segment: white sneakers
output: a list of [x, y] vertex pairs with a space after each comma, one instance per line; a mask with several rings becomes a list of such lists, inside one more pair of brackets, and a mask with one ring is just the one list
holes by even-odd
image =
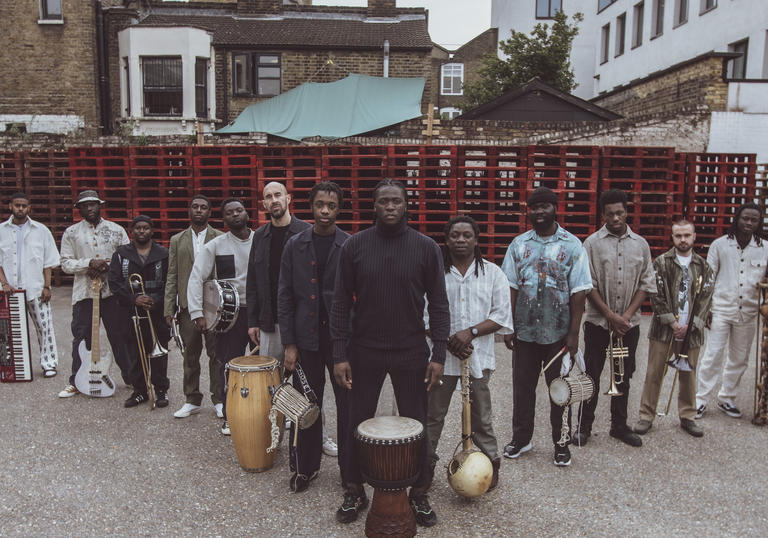
[[174, 413], [174, 418], [185, 418], [191, 416], [192, 414], [196, 414], [200, 412], [200, 406], [188, 403], [185, 403], [181, 408]]
[[214, 406], [215, 408], [217, 417], [219, 418], [223, 418], [223, 405], [222, 403], [218, 403]]
[[79, 391], [75, 386], [71, 385], [67, 385], [62, 391], [58, 393], [58, 397], [61, 398], [67, 398], [72, 397], [80, 393], [79, 392]]
[[337, 445], [332, 438], [328, 437], [324, 437], [322, 446], [322, 450], [325, 455], [334, 457], [338, 457], [338, 449]]

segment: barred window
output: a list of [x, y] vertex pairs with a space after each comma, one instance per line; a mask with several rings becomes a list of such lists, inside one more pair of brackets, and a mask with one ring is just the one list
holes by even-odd
[[141, 60], [143, 80], [144, 112], [146, 116], [158, 115], [163, 116], [181, 116], [183, 112], [183, 85], [182, 62], [181, 57], [142, 57]]
[[205, 58], [197, 58], [195, 65], [195, 95], [196, 117], [201, 118], [208, 118], [207, 84], [208, 74], [208, 60]]

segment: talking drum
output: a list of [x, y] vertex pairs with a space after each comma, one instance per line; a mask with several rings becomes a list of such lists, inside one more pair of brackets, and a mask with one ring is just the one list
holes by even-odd
[[277, 360], [270, 357], [249, 355], [232, 359], [226, 366], [228, 373], [228, 384], [226, 404], [227, 418], [231, 432], [231, 436], [240, 465], [245, 470], [251, 472], [260, 472], [271, 468], [274, 462], [275, 453], [267, 450], [271, 441], [269, 414], [271, 406], [271, 398], [270, 389], [276, 385]]
[[205, 319], [208, 331], [220, 333], [229, 331], [234, 325], [238, 316], [240, 305], [239, 295], [235, 287], [229, 282], [222, 280], [208, 280], [203, 283], [203, 316]]
[[365, 480], [375, 489], [371, 508], [366, 519], [365, 534], [370, 537], [375, 536], [413, 536], [416, 532], [416, 522], [408, 501], [405, 489], [416, 481], [421, 469], [422, 451], [425, 438], [422, 424], [414, 419], [396, 416], [383, 416], [366, 420], [359, 425], [355, 433], [359, 451], [361, 471]]
[[555, 378], [551, 383], [549, 387], [550, 397], [553, 403], [558, 406], [565, 406], [570, 405], [591, 399], [594, 393], [594, 383], [591, 377], [584, 372], [580, 372], [567, 375], [569, 376]]

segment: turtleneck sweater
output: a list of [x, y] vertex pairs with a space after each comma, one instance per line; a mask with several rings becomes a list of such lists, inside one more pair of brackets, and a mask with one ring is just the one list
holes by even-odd
[[389, 227], [377, 222], [374, 226], [351, 236], [341, 248], [330, 318], [330, 329], [335, 363], [347, 362], [347, 346], [351, 343], [364, 347], [394, 351], [424, 348], [425, 343], [425, 327], [423, 317], [426, 294], [432, 343], [432, 360], [443, 365], [450, 328], [449, 304], [446, 293], [442, 255], [439, 246], [432, 240], [407, 225], [405, 217], [399, 224]]

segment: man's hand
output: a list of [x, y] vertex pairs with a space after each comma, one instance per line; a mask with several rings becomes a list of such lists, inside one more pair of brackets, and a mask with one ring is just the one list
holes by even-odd
[[673, 331], [673, 335], [675, 339], [680, 340], [684, 339], [686, 335], [688, 324], [682, 325], [675, 321], [670, 325]]
[[461, 360], [465, 360], [469, 358], [472, 354], [475, 347], [470, 343], [463, 348], [455, 351], [450, 351]]
[[150, 296], [144, 295], [138, 295], [135, 299], [135, 305], [143, 308], [149, 310], [153, 308], [154, 302]]
[[334, 377], [336, 381], [337, 385], [344, 387], [348, 390], [351, 390], [352, 386], [352, 372], [351, 367], [348, 361], [346, 362], [338, 363], [334, 364]]
[[260, 329], [257, 327], [249, 327], [248, 330], [248, 335], [250, 339], [254, 344], [259, 345], [260, 343]]
[[17, 290], [8, 283], [4, 283], [3, 285], [2, 283], [2, 291], [5, 293], [9, 293], [7, 294], [13, 293]]
[[469, 329], [465, 329], [460, 331], [459, 331], [450, 337], [447, 344], [448, 349], [453, 353], [457, 354], [454, 350], [458, 351], [465, 348], [473, 339], [473, 335]]
[[298, 360], [299, 355], [297, 347], [295, 344], [290, 344], [285, 347], [284, 362], [284, 367], [286, 371], [293, 371]]
[[165, 323], [170, 327], [172, 326], [173, 320], [173, 316], [165, 316]]
[[608, 318], [608, 322], [615, 332], [617, 332], [620, 336], [624, 336], [632, 327], [630, 320], [621, 315], [612, 312]]
[[513, 333], [503, 335], [503, 338], [505, 346], [510, 350], [514, 350], [514, 332], [511, 332]]
[[40, 300], [42, 304], [48, 303], [50, 300], [52, 295], [49, 287], [44, 287], [41, 293]]
[[440, 385], [444, 370], [444, 365], [437, 363], [431, 360], [426, 370], [424, 382], [427, 383], [427, 393], [431, 390], [433, 386]]
[[109, 268], [109, 261], [102, 259], [92, 259], [89, 263], [89, 269], [93, 270], [97, 275], [102, 273], [106, 273]]
[[570, 354], [572, 359], [575, 361], [575, 358], [578, 351], [578, 342], [579, 344], [578, 332], [569, 332], [566, 337], [565, 345], [566, 349]]
[[198, 332], [203, 333], [207, 330], [207, 323], [204, 317], [194, 319], [195, 327], [198, 331]]

